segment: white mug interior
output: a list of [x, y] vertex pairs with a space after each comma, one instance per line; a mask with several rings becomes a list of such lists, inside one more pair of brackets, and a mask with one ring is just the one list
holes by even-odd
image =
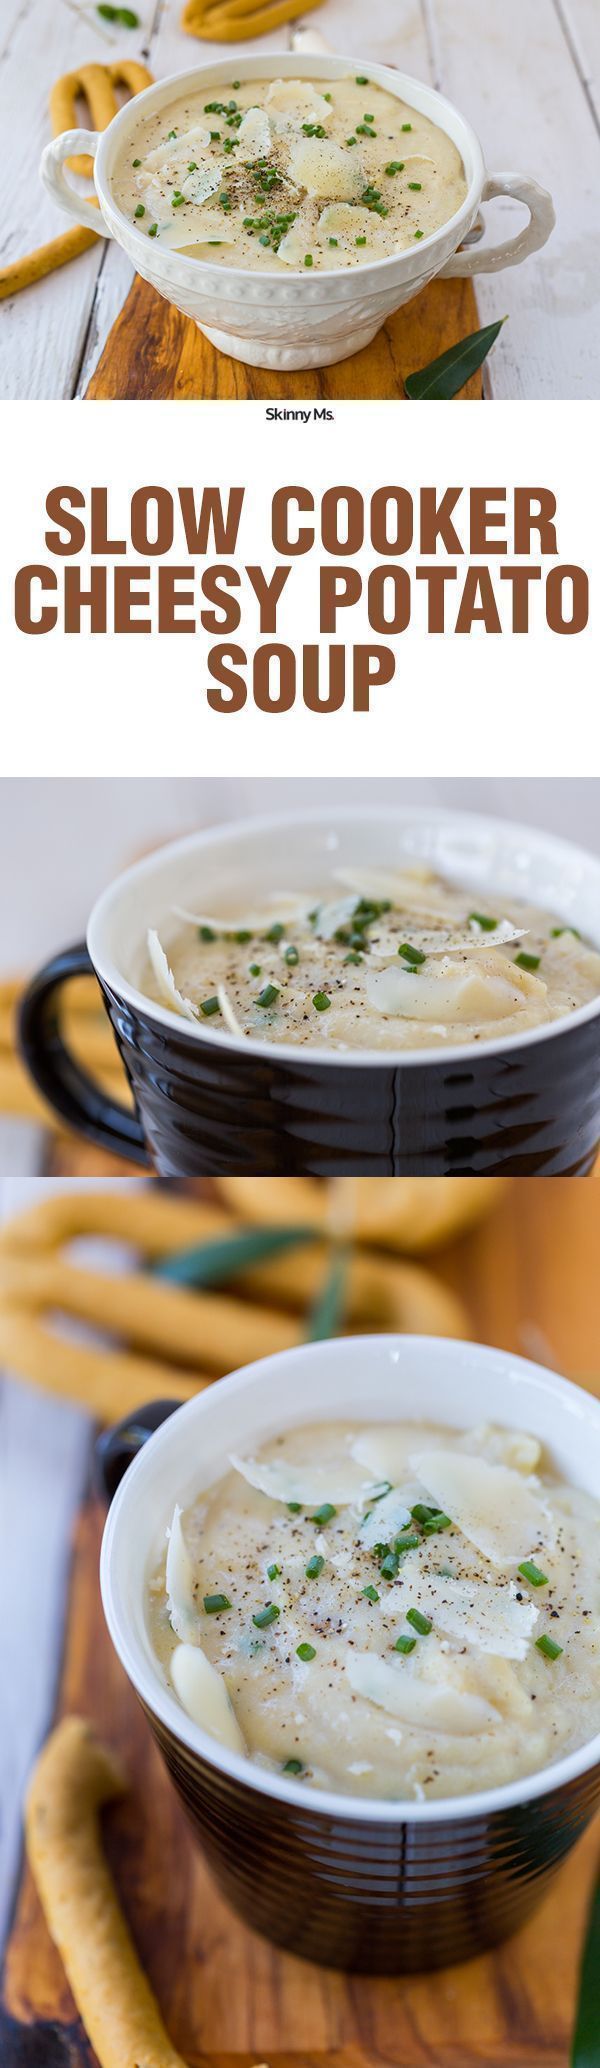
[[[170, 1690], [152, 1648], [146, 1609], [146, 1584], [159, 1556], [176, 1501], [183, 1507], [228, 1469], [229, 1450], [250, 1454], [270, 1436], [300, 1424], [325, 1420], [426, 1420], [462, 1429], [487, 1421], [533, 1434], [541, 1440], [555, 1468], [571, 1483], [597, 1495], [600, 1478], [600, 1402], [551, 1371], [503, 1351], [449, 1339], [380, 1335], [333, 1340], [304, 1346], [259, 1361], [219, 1381], [176, 1412], [149, 1441], [126, 1472], [109, 1511], [101, 1553], [101, 1590], [110, 1635], [126, 1672], [143, 1702], [173, 1734], [210, 1764], [268, 1795], [307, 1805], [306, 1789], [287, 1777], [269, 1775], [248, 1760], [220, 1746], [186, 1715]], [[381, 1823], [446, 1821], [487, 1814], [532, 1800], [585, 1772], [600, 1760], [600, 1733], [594, 1739], [542, 1771], [494, 1789], [431, 1803], [392, 1803], [316, 1790], [310, 1793], [311, 1811]]]
[[[336, 866], [392, 869], [422, 862], [468, 890], [522, 898], [556, 914], [563, 924], [572, 924], [600, 950], [600, 860], [557, 837], [507, 821], [474, 814], [405, 806], [396, 810], [342, 808], [256, 818], [209, 829], [177, 842], [136, 864], [111, 885], [95, 905], [88, 927], [88, 949], [97, 972], [112, 992], [135, 1009], [195, 1040], [240, 1048], [237, 1037], [184, 1021], [175, 1011], [147, 998], [141, 986], [147, 928], [155, 928], [166, 951], [180, 926], [173, 906], [230, 920], [275, 892], [319, 892]], [[334, 1050], [311, 1044], [310, 1059], [354, 1067], [391, 1067], [394, 1050]], [[509, 1039], [511, 1048], [545, 1040], [600, 1013], [600, 997], [567, 1016]], [[398, 1052], [402, 1068], [441, 1059], [438, 1048]], [[269, 1057], [308, 1053], [292, 1044], [269, 1042]], [[481, 1044], [457, 1043], [452, 1056], [464, 1058], [482, 1054]], [[264, 1041], [244, 1036], [244, 1053], [264, 1056]], [[504, 1049], [505, 1042], [485, 1043], [486, 1056]]]

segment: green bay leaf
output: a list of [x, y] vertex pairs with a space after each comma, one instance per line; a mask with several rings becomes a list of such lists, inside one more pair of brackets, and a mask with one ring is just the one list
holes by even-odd
[[457, 395], [476, 371], [480, 368], [498, 337], [506, 318], [502, 319], [465, 337], [428, 365], [407, 377], [404, 384], [408, 399], [451, 399]]

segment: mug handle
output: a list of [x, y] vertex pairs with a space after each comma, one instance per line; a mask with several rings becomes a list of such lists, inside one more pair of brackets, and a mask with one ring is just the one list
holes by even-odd
[[96, 1487], [100, 1495], [110, 1504], [124, 1475], [138, 1453], [155, 1432], [181, 1404], [174, 1399], [153, 1401], [122, 1418], [120, 1422], [102, 1432], [96, 1441], [94, 1459]]
[[18, 1020], [19, 1045], [28, 1070], [45, 1098], [69, 1126], [108, 1151], [146, 1168], [152, 1168], [146, 1149], [143, 1132], [137, 1116], [108, 1096], [76, 1059], [61, 1038], [58, 997], [63, 987], [77, 976], [96, 974], [84, 941], [57, 954], [34, 976], [21, 1001]]
[[483, 203], [499, 196], [509, 196], [523, 203], [529, 211], [529, 220], [523, 229], [508, 241], [488, 249], [460, 251], [446, 264], [437, 277], [443, 279], [468, 277], [486, 272], [492, 273], [513, 265], [519, 264], [533, 252], [544, 247], [557, 221], [551, 194], [531, 178], [511, 173], [499, 173], [488, 178], [483, 189], [481, 199]]
[[88, 130], [72, 130], [63, 133], [45, 146], [40, 163], [40, 176], [45, 187], [59, 207], [78, 223], [93, 231], [97, 235], [109, 239], [112, 233], [104, 221], [101, 211], [92, 202], [76, 192], [69, 184], [65, 176], [64, 165], [66, 159], [84, 154], [95, 158], [100, 140], [100, 133]]

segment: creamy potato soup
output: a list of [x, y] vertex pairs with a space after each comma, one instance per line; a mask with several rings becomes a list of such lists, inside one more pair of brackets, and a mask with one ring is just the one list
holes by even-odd
[[222, 1744], [244, 1753], [267, 1772], [296, 1776], [309, 1786], [389, 1799], [429, 1800], [501, 1785], [541, 1769], [591, 1738], [600, 1727], [600, 1557], [599, 1504], [560, 1480], [535, 1437], [486, 1425], [464, 1434], [425, 1424], [321, 1425], [301, 1427], [262, 1445], [253, 1457], [232, 1455], [225, 1477], [172, 1517], [166, 1550], [149, 1583], [148, 1610], [152, 1642], [163, 1672], [183, 1709]]
[[147, 115], [131, 130], [111, 184], [119, 208], [156, 244], [217, 265], [274, 271], [346, 269], [408, 249], [444, 224], [463, 203], [467, 189], [461, 156], [447, 134], [414, 109], [359, 75], [329, 82], [291, 79], [255, 81], [180, 95], [157, 114]]
[[600, 991], [600, 954], [557, 916], [514, 899], [455, 886], [424, 869], [408, 869], [401, 875], [341, 870], [319, 897], [276, 897], [259, 911], [246, 909], [224, 921], [207, 912], [174, 910], [167, 947], [151, 929], [141, 980], [147, 995], [211, 1029], [272, 1041], [346, 1049], [411, 1049], [511, 1037], [562, 1018], [596, 997]]

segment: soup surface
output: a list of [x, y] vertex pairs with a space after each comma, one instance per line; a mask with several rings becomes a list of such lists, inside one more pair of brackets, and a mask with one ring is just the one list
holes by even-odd
[[348, 268], [404, 250], [440, 228], [460, 207], [467, 190], [462, 160], [450, 138], [429, 120], [361, 75], [337, 80], [261, 80], [177, 97], [159, 113], [141, 118], [121, 154], [112, 184], [117, 205], [156, 243], [218, 265], [275, 271]]
[[321, 896], [273, 897], [271, 908], [218, 919], [208, 913], [175, 913], [167, 953], [152, 930], [140, 982], [147, 995], [210, 1028], [275, 1041], [340, 1049], [413, 1049], [511, 1037], [567, 1015], [600, 993], [600, 955], [554, 915], [507, 898], [451, 885], [424, 869], [407, 870], [402, 876], [340, 870]]
[[271, 1772], [293, 1774], [311, 1786], [392, 1799], [428, 1800], [498, 1786], [543, 1768], [593, 1736], [600, 1726], [600, 1542], [598, 1502], [560, 1481], [534, 1437], [488, 1426], [463, 1434], [427, 1424], [303, 1426], [266, 1443], [253, 1458], [231, 1458], [231, 1470], [184, 1511], [175, 1508], [165, 1557], [149, 1582], [148, 1611], [152, 1642], [165, 1675], [185, 1710], [210, 1733]]

